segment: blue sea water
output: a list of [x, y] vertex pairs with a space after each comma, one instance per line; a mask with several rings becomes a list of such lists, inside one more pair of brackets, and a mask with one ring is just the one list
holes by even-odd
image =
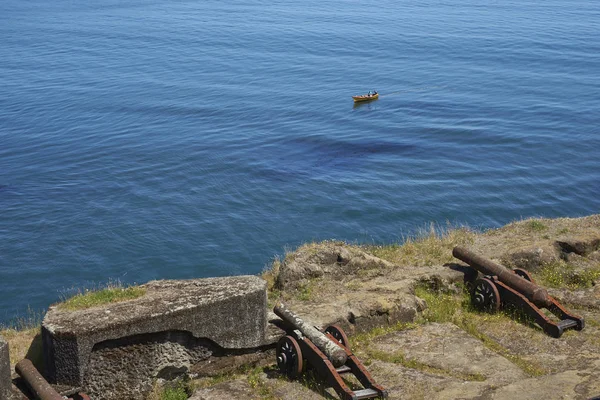
[[[107, 0], [99, 2], [2, 0], [0, 8], [0, 323], [23, 315], [28, 307], [42, 309], [74, 290], [116, 280], [139, 283], [154, 279], [256, 274], [276, 255], [307, 241], [335, 238], [360, 243], [392, 243], [432, 222], [466, 224], [476, 228], [496, 227], [526, 216], [579, 216], [600, 212], [600, 2], [593, 0], [504, 1], [484, 0], [335, 0], [325, 1]], [[378, 101], [354, 107], [350, 96], [375, 89], [382, 95]]]

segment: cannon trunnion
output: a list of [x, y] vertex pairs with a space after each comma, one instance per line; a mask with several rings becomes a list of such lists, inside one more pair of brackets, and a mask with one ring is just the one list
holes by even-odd
[[[568, 311], [557, 301], [547, 293], [545, 289], [537, 285], [527, 271], [520, 269], [509, 270], [503, 266], [461, 247], [456, 246], [453, 250], [453, 256], [465, 262], [478, 271], [483, 273], [484, 277], [476, 280], [473, 286], [471, 299], [474, 306], [479, 309], [491, 311], [498, 311], [500, 307], [509, 305], [521, 309], [539, 325], [546, 333], [558, 339], [566, 329], [582, 330], [585, 324], [583, 318]], [[540, 308], [546, 308], [559, 319], [558, 323], [552, 320]]]

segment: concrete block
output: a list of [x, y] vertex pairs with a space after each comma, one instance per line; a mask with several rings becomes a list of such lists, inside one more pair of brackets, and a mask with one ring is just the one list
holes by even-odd
[[9, 349], [8, 344], [2, 336], [0, 336], [0, 400], [9, 400], [13, 398], [12, 389], [11, 373], [9, 353]]
[[[54, 383], [83, 387], [92, 393], [110, 390], [118, 391], [118, 385], [132, 389], [134, 375], [148, 384], [148, 377], [161, 377], [168, 378], [195, 363], [215, 355], [223, 355], [271, 345], [273, 341], [267, 331], [267, 312], [266, 281], [254, 276], [162, 281], [153, 281], [145, 284], [146, 294], [140, 298], [77, 311], [62, 310], [58, 304], [50, 308], [43, 321], [42, 334], [47, 378]], [[148, 388], [138, 388], [142, 392]]]

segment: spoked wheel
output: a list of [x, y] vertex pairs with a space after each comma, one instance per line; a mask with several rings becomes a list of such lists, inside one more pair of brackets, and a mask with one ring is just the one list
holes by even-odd
[[477, 309], [493, 312], [498, 310], [500, 306], [500, 298], [498, 290], [495, 284], [490, 280], [486, 278], [476, 279], [472, 294], [472, 303]]
[[349, 349], [350, 345], [348, 339], [343, 329], [336, 325], [330, 325], [325, 329], [325, 333], [329, 333], [330, 334], [341, 344]]
[[290, 336], [285, 336], [278, 341], [276, 350], [277, 364], [279, 369], [283, 374], [287, 375], [289, 379], [294, 379], [303, 371], [303, 362], [301, 350], [296, 340]]
[[517, 268], [515, 269], [513, 269], [513, 274], [514, 273], [517, 275], [522, 277], [528, 281], [534, 283], [534, 281], [532, 277], [529, 272], [523, 269]]

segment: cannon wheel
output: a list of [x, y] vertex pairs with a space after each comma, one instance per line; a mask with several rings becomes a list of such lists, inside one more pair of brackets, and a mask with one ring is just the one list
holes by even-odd
[[485, 278], [475, 280], [474, 287], [472, 293], [472, 302], [475, 307], [479, 309], [494, 312], [498, 310], [500, 306], [500, 296], [496, 286], [490, 279]]
[[293, 379], [302, 373], [303, 367], [303, 359], [300, 347], [297, 341], [291, 336], [284, 336], [278, 341], [276, 350], [277, 364], [282, 374], [287, 375], [289, 379]]
[[523, 269], [517, 268], [516, 268], [512, 271], [517, 275], [522, 277], [525, 279], [530, 282], [535, 283], [532, 277], [529, 272]]
[[325, 333], [328, 333], [332, 335], [339, 343], [348, 348], [350, 347], [349, 341], [343, 329], [336, 325], [330, 325], [325, 329]]

